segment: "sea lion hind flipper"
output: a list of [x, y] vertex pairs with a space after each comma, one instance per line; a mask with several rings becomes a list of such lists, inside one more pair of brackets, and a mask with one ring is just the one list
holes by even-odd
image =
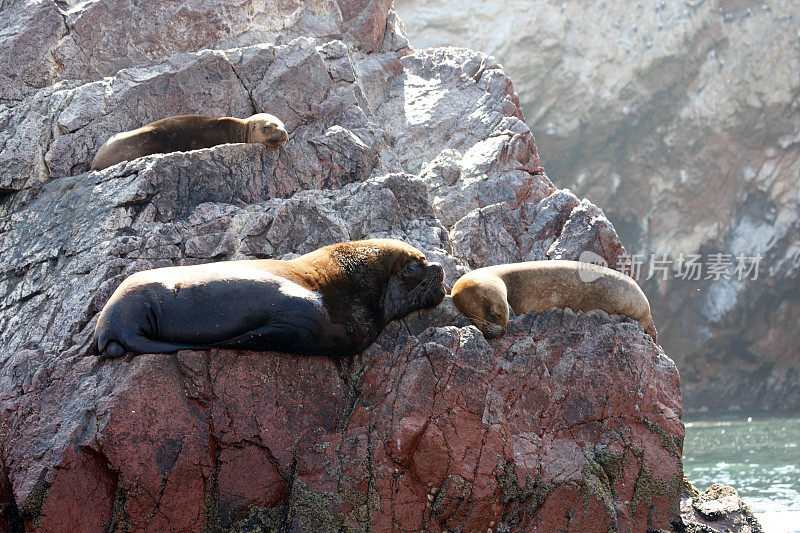
[[120, 344], [113, 341], [108, 343], [103, 351], [99, 355], [103, 358], [108, 359], [121, 357], [126, 351], [124, 347]]

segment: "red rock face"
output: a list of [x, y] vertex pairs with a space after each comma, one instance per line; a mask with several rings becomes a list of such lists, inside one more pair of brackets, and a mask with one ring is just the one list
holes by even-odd
[[[156, 531], [253, 530], [270, 527], [292, 531], [483, 531], [503, 525], [510, 531], [638, 531], [668, 528], [677, 517], [682, 473], [679, 379], [674, 365], [637, 325], [596, 316], [555, 311], [513, 318], [506, 337], [488, 344], [475, 328], [446, 324], [461, 323], [449, 302], [437, 310], [421, 312], [401, 323], [393, 323], [367, 352], [353, 360], [223, 351], [152, 355], [100, 363], [131, 375], [129, 380], [77, 433], [55, 466], [36, 482], [22, 510], [27, 528], [39, 531], [100, 531], [110, 523], [119, 529]], [[35, 402], [35, 393], [16, 412], [4, 413], [4, 428]]]

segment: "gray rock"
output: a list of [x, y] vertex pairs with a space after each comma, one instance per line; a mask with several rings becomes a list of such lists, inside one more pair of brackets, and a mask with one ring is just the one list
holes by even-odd
[[114, 75], [120, 70], [142, 65], [152, 65], [177, 54], [205, 49], [227, 49], [266, 43], [287, 43], [297, 37], [314, 37], [326, 40], [345, 39], [347, 43], [369, 52], [379, 49], [382, 45], [389, 6], [386, 2], [377, 5], [357, 0], [325, 0], [309, 3], [270, 0], [221, 2], [217, 0], [187, 3], [165, 3], [155, 0], [134, 3], [106, 2], [7, 0], [0, 9], [0, 48], [6, 52], [0, 60], [0, 80], [4, 89], [0, 104], [14, 106], [37, 90], [62, 80], [87, 82]]

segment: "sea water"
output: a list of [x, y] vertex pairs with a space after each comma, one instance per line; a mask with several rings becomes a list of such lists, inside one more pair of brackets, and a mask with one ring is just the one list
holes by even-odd
[[800, 532], [800, 413], [782, 415], [746, 414], [712, 416], [704, 415], [699, 418], [685, 417], [686, 435], [684, 446], [684, 470], [691, 482], [702, 492], [715, 482], [733, 486], [755, 514], [766, 533]]

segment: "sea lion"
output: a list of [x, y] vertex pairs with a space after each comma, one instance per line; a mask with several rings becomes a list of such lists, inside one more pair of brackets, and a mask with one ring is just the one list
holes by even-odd
[[440, 303], [446, 294], [442, 265], [428, 262], [422, 252], [402, 241], [391, 239], [375, 239], [330, 245], [291, 260], [251, 260], [227, 261], [190, 266], [167, 267], [138, 272], [126, 278], [113, 294], [99, 315], [95, 331], [96, 351], [104, 357], [119, 357], [127, 351], [138, 353], [168, 353], [183, 349], [223, 348], [257, 350], [271, 350], [310, 355], [349, 355], [362, 351], [371, 344], [386, 324], [415, 310], [432, 307]]
[[633, 279], [619, 272], [602, 266], [575, 261], [557, 260], [546, 260], [499, 265], [476, 269], [459, 278], [452, 289], [452, 297], [459, 310], [469, 317], [488, 339], [504, 335], [509, 317], [509, 305], [517, 315], [529, 311], [541, 312], [552, 307], [569, 308], [576, 311], [603, 310], [611, 314], [622, 314], [633, 318], [647, 329], [650, 319], [650, 307], [647, 298]]
[[152, 154], [195, 150], [230, 143], [261, 143], [269, 147], [276, 147], [285, 143], [289, 138], [284, 125], [277, 117], [261, 112], [244, 119], [229, 117], [216, 118], [199, 115], [182, 115], [162, 119], [133, 130], [115, 134], [100, 147], [91, 164], [91, 170], [101, 170], [121, 162]]

